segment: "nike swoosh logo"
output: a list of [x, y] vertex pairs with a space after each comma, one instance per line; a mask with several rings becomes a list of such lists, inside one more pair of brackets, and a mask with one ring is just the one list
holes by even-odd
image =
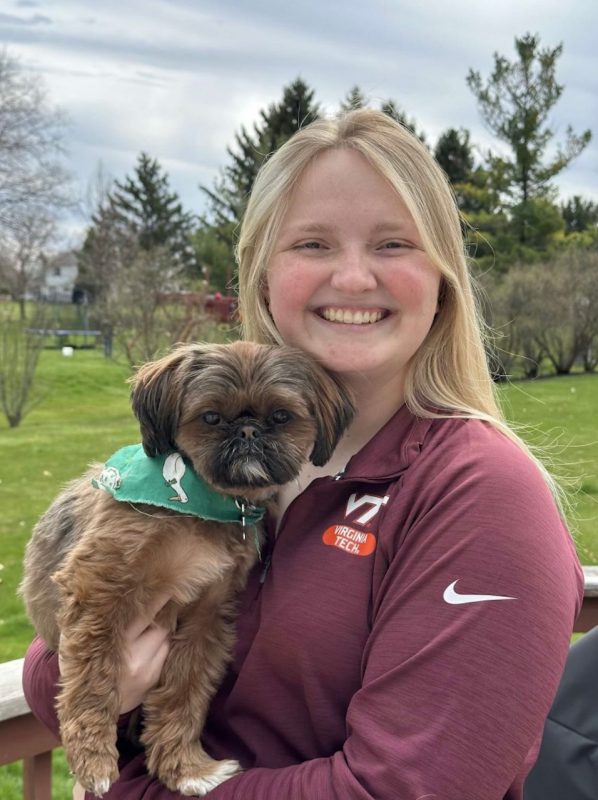
[[513, 600], [517, 598], [512, 597], [495, 595], [473, 594], [460, 594], [455, 591], [455, 587], [458, 581], [457, 579], [445, 589], [443, 596], [445, 602], [452, 605], [466, 604], [478, 602], [482, 602], [502, 600]]

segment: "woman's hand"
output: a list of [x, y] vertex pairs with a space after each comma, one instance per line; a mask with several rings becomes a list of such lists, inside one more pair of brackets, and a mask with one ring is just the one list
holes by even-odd
[[121, 700], [119, 713], [125, 713], [141, 705], [147, 693], [158, 683], [163, 666], [169, 651], [170, 628], [156, 622], [155, 618], [170, 599], [168, 596], [159, 596], [148, 607], [145, 612], [132, 622], [125, 632], [123, 662], [119, 689]]
[[170, 629], [156, 622], [155, 618], [170, 599], [168, 596], [160, 596], [153, 601], [144, 614], [134, 620], [125, 633], [124, 651], [124, 660], [121, 676], [120, 692], [121, 698], [120, 714], [125, 713], [140, 705], [148, 691], [157, 685], [165, 661], [169, 651]]

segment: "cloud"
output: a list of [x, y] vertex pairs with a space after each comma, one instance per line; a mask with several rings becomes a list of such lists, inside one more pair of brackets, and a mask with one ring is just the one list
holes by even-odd
[[[426, 0], [369, 0], [304, 0], [292, 3], [267, 0], [152, 0], [149, 14], [147, 0], [55, 0], [52, 4], [21, 0], [14, 7], [52, 9], [52, 24], [25, 22], [26, 16], [0, 15], [0, 38], [45, 79], [51, 101], [67, 111], [73, 122], [69, 145], [72, 167], [84, 184], [101, 158], [109, 172], [119, 179], [131, 171], [141, 148], [159, 159], [171, 175], [172, 184], [190, 209], [200, 210], [203, 202], [197, 183], [209, 184], [227, 160], [226, 150], [243, 124], [250, 129], [262, 109], [281, 98], [282, 88], [300, 75], [313, 89], [325, 112], [334, 112], [352, 85], [358, 84], [376, 107], [391, 97], [424, 130], [431, 145], [446, 127], [467, 127], [479, 148], [501, 147], [484, 125], [465, 78], [470, 67], [488, 76], [492, 69], [494, 51], [514, 58], [514, 39], [528, 31], [539, 32], [543, 46], [553, 47], [563, 40], [565, 49], [558, 63], [558, 78], [566, 87], [550, 121], [558, 142], [569, 123], [578, 134], [592, 125], [598, 86], [594, 39], [598, 21], [598, 6], [591, 0], [572, 0], [565, 15], [560, 0], [504, 0], [493, 10], [475, 0]], [[598, 144], [594, 141], [558, 179], [564, 194], [580, 193], [598, 200]]]
[[5, 24], [9, 26], [15, 25], [18, 26], [34, 26], [42, 24], [51, 24], [52, 20], [51, 18], [41, 14], [35, 14], [26, 18], [13, 15], [0, 13], [0, 24]]

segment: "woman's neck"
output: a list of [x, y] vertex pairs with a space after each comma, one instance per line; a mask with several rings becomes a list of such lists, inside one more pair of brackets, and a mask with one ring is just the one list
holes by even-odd
[[367, 383], [352, 381], [347, 382], [353, 391], [356, 409], [355, 419], [339, 443], [333, 457], [334, 461], [343, 461], [345, 465], [350, 457], [363, 448], [377, 432], [381, 429], [403, 404], [404, 400], [404, 394], [401, 387], [397, 386], [396, 381], [390, 381], [383, 385], [373, 386]]
[[353, 422], [338, 444], [331, 458], [325, 465], [317, 467], [310, 463], [305, 464], [296, 480], [283, 486], [278, 496], [278, 508], [272, 510], [279, 523], [290, 502], [316, 478], [331, 475], [335, 475], [344, 470], [350, 458], [363, 448], [396, 412], [403, 404], [402, 386], [397, 386], [396, 380], [373, 386], [371, 382], [347, 380], [347, 384], [352, 389], [357, 413]]

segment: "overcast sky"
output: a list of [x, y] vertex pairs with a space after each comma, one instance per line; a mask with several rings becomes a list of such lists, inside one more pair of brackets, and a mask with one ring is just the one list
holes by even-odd
[[199, 212], [205, 207], [199, 184], [211, 185], [220, 167], [227, 163], [226, 148], [242, 124], [250, 126], [262, 108], [280, 99], [283, 86], [300, 76], [313, 88], [323, 109], [333, 113], [352, 85], [358, 84], [376, 107], [390, 97], [424, 130], [431, 145], [446, 127], [467, 127], [478, 146], [500, 148], [483, 124], [465, 78], [470, 67], [489, 75], [495, 51], [514, 58], [514, 38], [527, 32], [538, 33], [544, 46], [565, 45], [556, 73], [565, 90], [550, 120], [559, 140], [570, 123], [577, 133], [592, 127], [595, 139], [558, 180], [562, 200], [576, 193], [598, 201], [598, 2], [591, 0], [511, 0], [313, 0], [53, 0], [0, 0], [0, 41], [14, 57], [43, 77], [52, 104], [66, 111], [70, 119], [69, 162], [81, 195], [100, 161], [110, 176], [120, 179], [131, 173], [141, 149], [158, 158], [188, 210]]

